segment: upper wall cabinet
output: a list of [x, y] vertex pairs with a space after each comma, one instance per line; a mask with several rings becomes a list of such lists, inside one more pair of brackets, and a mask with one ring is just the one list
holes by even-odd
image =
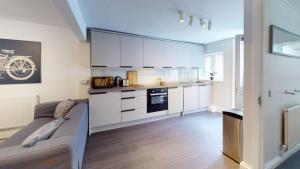
[[177, 42], [171, 41], [164, 41], [164, 66], [169, 67], [178, 67], [182, 66], [179, 59], [179, 52], [178, 54], [179, 47]]
[[121, 67], [143, 67], [143, 40], [142, 38], [127, 36], [122, 36], [120, 37], [121, 43]]
[[91, 66], [116, 67], [120, 67], [120, 36], [115, 34], [105, 33], [93, 31], [91, 33], [91, 49], [92, 47], [91, 54]]
[[204, 61], [205, 51], [205, 47], [202, 45], [191, 45], [193, 46], [192, 48], [193, 52], [190, 63], [191, 63], [190, 67], [204, 68]]
[[159, 40], [149, 39], [144, 39], [144, 67], [159, 67], [168, 66], [163, 63], [165, 63], [164, 54], [164, 46], [163, 41]]
[[100, 32], [95, 31], [91, 31], [91, 66], [110, 67], [132, 67], [136, 68], [147, 67], [163, 68], [161, 67], [172, 68], [180, 67], [191, 68], [203, 68], [205, 48], [201, 45], [166, 40], [152, 39], [140, 37], [129, 36], [124, 34], [120, 35], [112, 33]]

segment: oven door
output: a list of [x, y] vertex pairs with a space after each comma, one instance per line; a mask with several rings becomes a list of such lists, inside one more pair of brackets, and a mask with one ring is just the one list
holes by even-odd
[[150, 113], [160, 111], [168, 110], [168, 93], [167, 89], [148, 89], [147, 96], [147, 113]]

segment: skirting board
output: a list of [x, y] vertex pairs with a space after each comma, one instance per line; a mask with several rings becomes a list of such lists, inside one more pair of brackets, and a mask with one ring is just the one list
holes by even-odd
[[100, 127], [92, 128], [89, 129], [89, 135], [99, 132], [104, 131], [115, 129], [131, 126], [140, 124], [147, 123], [160, 120], [176, 117], [182, 116], [181, 115], [181, 113], [177, 113], [173, 114], [169, 114], [155, 117], [139, 120], [134, 121], [130, 122], [126, 122], [117, 124], [109, 125]]
[[206, 108], [199, 108], [201, 109], [190, 110], [192, 111], [187, 111], [183, 112], [183, 115], [192, 114], [193, 113], [197, 113], [203, 111], [207, 111], [210, 109]]
[[252, 167], [245, 162], [243, 160], [240, 164], [240, 169], [252, 169]]
[[264, 169], [273, 169], [280, 165], [282, 163], [295, 153], [300, 150], [300, 142], [299, 144], [290, 150], [277, 156], [268, 162], [264, 165]]

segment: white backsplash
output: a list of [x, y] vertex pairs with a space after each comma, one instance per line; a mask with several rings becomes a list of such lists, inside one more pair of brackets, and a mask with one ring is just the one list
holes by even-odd
[[138, 81], [140, 85], [147, 85], [156, 84], [160, 83], [158, 79], [161, 79], [168, 83], [177, 82], [194, 82], [198, 80], [198, 73], [199, 69], [120, 69], [116, 68], [116, 69], [111, 68], [107, 69], [101, 69], [93, 68], [91, 71], [92, 76], [119, 76], [126, 80], [127, 76], [127, 71], [130, 70], [136, 70], [138, 73]]

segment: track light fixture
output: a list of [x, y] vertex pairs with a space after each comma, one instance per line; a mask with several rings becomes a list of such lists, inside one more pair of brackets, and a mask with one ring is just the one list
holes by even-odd
[[185, 21], [185, 17], [188, 16], [189, 18], [189, 23], [188, 21], [189, 26], [192, 26], [194, 21], [194, 19], [199, 20], [201, 28], [206, 28], [207, 26], [207, 30], [211, 30], [212, 28], [212, 21], [208, 19], [202, 17], [198, 17], [193, 15], [185, 15], [187, 14], [182, 11], [178, 11], [179, 17], [179, 21], [180, 23], [184, 23]]
[[179, 11], [179, 21], [180, 23], [184, 23], [184, 15], [182, 11]]
[[212, 21], [210, 19], [208, 22], [208, 30], [211, 30], [212, 28]]
[[194, 18], [194, 16], [189, 16], [190, 20], [189, 21], [189, 25], [192, 26]]
[[206, 24], [204, 19], [202, 18], [199, 19], [201, 27], [204, 28], [206, 27]]

